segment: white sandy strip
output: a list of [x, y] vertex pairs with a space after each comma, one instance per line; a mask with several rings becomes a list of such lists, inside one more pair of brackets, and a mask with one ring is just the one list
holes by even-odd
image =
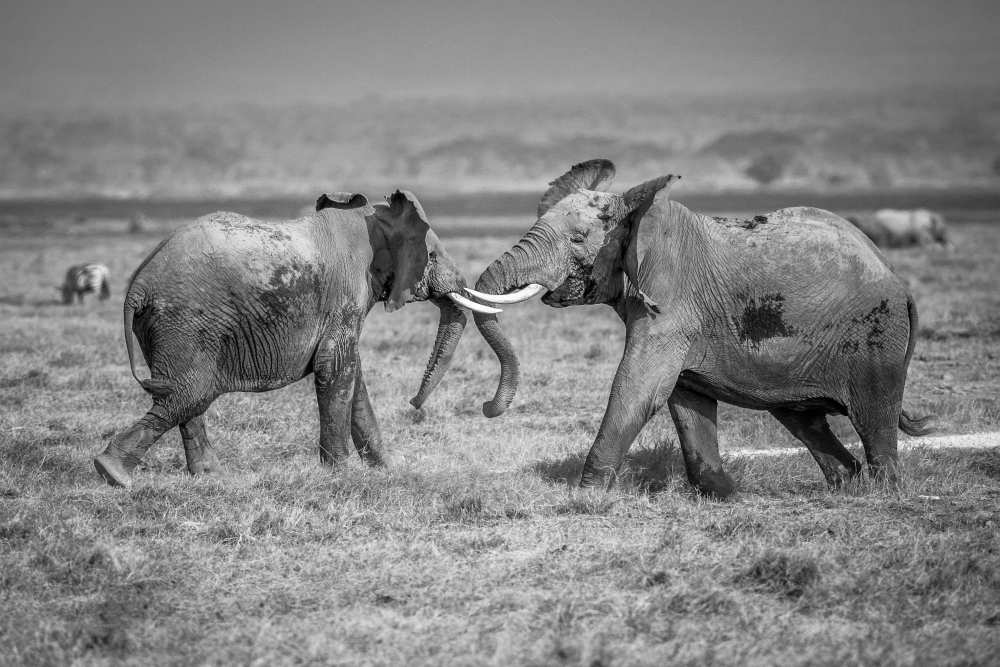
[[[899, 442], [899, 450], [904, 451], [923, 448], [931, 449], [974, 448], [1000, 448], [1000, 432], [980, 432], [978, 433], [909, 438], [903, 436]], [[804, 447], [796, 447], [757, 449], [738, 448], [734, 449], [724, 449], [720, 452], [725, 456], [732, 456], [752, 458], [775, 456], [783, 456], [796, 453], [807, 453]], [[850, 443], [847, 448], [852, 448], [860, 443]]]

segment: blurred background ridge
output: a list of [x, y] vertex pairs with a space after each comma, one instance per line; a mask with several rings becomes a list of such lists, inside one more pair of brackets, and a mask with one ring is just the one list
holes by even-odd
[[61, 111], [4, 114], [0, 119], [0, 199], [105, 197], [163, 199], [304, 196], [327, 190], [356, 189], [378, 191], [402, 185], [427, 194], [539, 191], [574, 162], [593, 157], [609, 157], [619, 166], [619, 187], [667, 172], [683, 173], [685, 192], [793, 190], [819, 193], [926, 189], [986, 189], [1000, 185], [1000, 96], [986, 91], [947, 94], [916, 90], [898, 94], [745, 96], [737, 101], [724, 96], [663, 99], [580, 97], [556, 99], [462, 101], [457, 99], [374, 101], [360, 100], [350, 104], [228, 105], [212, 108]]
[[601, 156], [619, 164], [619, 187], [668, 171], [683, 173], [685, 192], [752, 191], [856, 192], [932, 188], [984, 190], [1000, 185], [1000, 50], [994, 0], [886, 0], [882, 2], [746, 0], [740, 3], [556, 0], [540, 3], [434, 0], [421, 3], [205, 0], [138, 5], [121, 0], [74, 3], [39, 0], [6, 9], [0, 35], [0, 199], [274, 197], [311, 195], [328, 189], [381, 189], [402, 185], [427, 193], [538, 191], [575, 161]]

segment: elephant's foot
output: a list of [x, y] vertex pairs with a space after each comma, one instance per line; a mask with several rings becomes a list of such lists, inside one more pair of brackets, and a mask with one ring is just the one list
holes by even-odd
[[820, 465], [828, 486], [831, 491], [839, 491], [853, 482], [861, 473], [863, 469], [860, 463], [855, 462], [855, 465], [849, 468], [841, 465], [829, 466]]
[[736, 489], [736, 485], [732, 478], [724, 471], [707, 468], [699, 471], [695, 479], [689, 479], [701, 495], [720, 500], [724, 500], [732, 496]]
[[579, 486], [584, 489], [609, 490], [614, 486], [617, 478], [617, 472], [613, 467], [597, 468], [585, 467], [581, 477]]
[[93, 460], [97, 471], [109, 485], [127, 487], [131, 486], [131, 472], [139, 463], [144, 455], [157, 439], [176, 424], [151, 411], [115, 438], [100, 455]]
[[123, 433], [110, 443], [102, 453], [94, 459], [94, 464], [97, 471], [110, 486], [131, 487], [131, 472], [139, 463], [142, 456], [152, 442], [146, 429], [138, 423]]
[[330, 449], [321, 446], [319, 452], [320, 461], [324, 466], [333, 467], [339, 467], [346, 463], [350, 456], [349, 452], [346, 448]]
[[368, 444], [357, 448], [358, 454], [367, 465], [374, 468], [385, 468], [392, 467], [399, 462], [399, 457], [391, 450], [380, 443], [378, 445], [374, 445]]
[[210, 446], [189, 446], [185, 441], [185, 453], [188, 471], [192, 475], [199, 475], [219, 473], [223, 470], [213, 450]]
[[97, 471], [107, 483], [112, 486], [126, 487], [127, 488], [131, 486], [131, 475], [119, 458], [106, 451], [94, 459], [94, 464]]
[[898, 462], [881, 462], [873, 464], [869, 463], [869, 470], [871, 478], [877, 483], [892, 489], [898, 488], [900, 483]]

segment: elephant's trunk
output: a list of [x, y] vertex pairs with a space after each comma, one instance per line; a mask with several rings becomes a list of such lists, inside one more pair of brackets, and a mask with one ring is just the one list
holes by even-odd
[[[501, 328], [497, 316], [474, 313], [476, 326], [499, 360], [501, 369], [499, 382], [493, 400], [483, 403], [482, 410], [484, 415], [489, 418], [496, 417], [505, 412], [515, 396], [520, 381], [519, 363], [513, 347]], [[477, 290], [487, 291], [494, 294], [503, 293], [502, 289], [497, 288], [492, 275], [492, 266], [477, 282]]]
[[[554, 288], [564, 280], [565, 276], [560, 274], [561, 263], [555, 254], [556, 244], [549, 231], [536, 225], [512, 248], [491, 264], [476, 282], [476, 291], [487, 294], [502, 295], [513, 289], [519, 289], [531, 284], [539, 284], [550, 290]], [[513, 347], [501, 328], [497, 316], [474, 313], [475, 322], [481, 334], [495, 353], [501, 365], [500, 379], [493, 400], [483, 404], [483, 414], [488, 417], [495, 417], [504, 413], [516, 394], [520, 380], [519, 363]]]
[[440, 381], [451, 362], [452, 357], [466, 325], [467, 319], [463, 311], [448, 298], [440, 297], [433, 300], [434, 304], [440, 309], [440, 317], [435, 341], [419, 390], [410, 402], [415, 408], [420, 408]]

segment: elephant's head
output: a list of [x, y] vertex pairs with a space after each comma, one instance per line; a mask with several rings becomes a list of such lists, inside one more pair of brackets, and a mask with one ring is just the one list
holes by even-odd
[[[515, 246], [490, 265], [477, 282], [475, 290], [467, 290], [479, 300], [494, 304], [518, 303], [543, 292], [542, 302], [555, 307], [584, 304], [614, 303], [621, 297], [625, 284], [624, 276], [629, 274], [634, 295], [642, 300], [648, 310], [658, 312], [658, 306], [637, 287], [635, 248], [637, 244], [635, 220], [639, 220], [657, 193], [680, 176], [669, 175], [648, 181], [622, 194], [604, 192], [614, 178], [615, 166], [607, 160], [595, 159], [574, 166], [565, 174], [552, 182], [539, 203], [536, 222]], [[501, 377], [494, 399], [482, 405], [484, 414], [490, 418], [505, 412], [516, 392], [519, 379], [517, 358], [495, 315], [477, 313], [474, 318], [482, 334], [497, 355], [501, 365]]]
[[950, 246], [949, 242], [947, 228], [944, 218], [941, 214], [933, 211], [926, 210], [926, 232], [932, 241], [943, 246]]
[[484, 314], [495, 314], [500, 310], [468, 300], [462, 293], [466, 286], [465, 280], [433, 231], [417, 198], [410, 191], [396, 191], [384, 202], [371, 207], [363, 195], [346, 193], [324, 194], [317, 200], [316, 211], [326, 208], [363, 208], [368, 224], [373, 253], [371, 272], [377, 299], [384, 302], [387, 311], [392, 312], [411, 302], [430, 300], [440, 309], [440, 316], [435, 342], [417, 394], [410, 402], [415, 407], [421, 407], [442, 378], [450, 363], [467, 321], [461, 305]]

